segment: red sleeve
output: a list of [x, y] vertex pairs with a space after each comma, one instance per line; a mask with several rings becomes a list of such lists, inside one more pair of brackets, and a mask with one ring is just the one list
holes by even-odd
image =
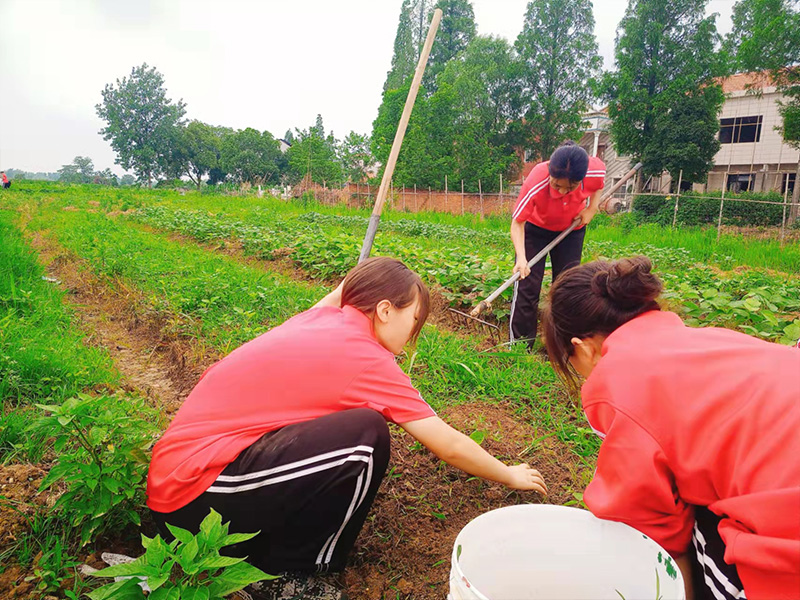
[[512, 214], [513, 219], [519, 222], [526, 222], [533, 214], [535, 197], [545, 190], [549, 182], [549, 173], [546, 161], [537, 164], [525, 180], [522, 187], [516, 204]]
[[356, 405], [368, 407], [379, 412], [389, 421], [400, 424], [424, 418], [435, 416], [433, 409], [424, 401], [419, 392], [413, 386], [409, 378], [394, 361], [393, 357], [387, 355], [386, 359], [380, 359], [360, 373], [350, 384], [343, 394], [344, 399]]
[[606, 167], [602, 160], [595, 157], [590, 157], [587, 173], [583, 183], [584, 187], [584, 190], [593, 193], [604, 188], [606, 172]]
[[625, 523], [650, 537], [673, 555], [683, 555], [689, 547], [694, 521], [694, 509], [679, 498], [668, 461], [660, 446], [648, 432], [626, 416], [604, 402], [592, 405], [590, 420], [602, 424], [598, 433], [606, 432], [598, 457], [596, 472], [584, 495], [584, 501], [593, 514], [601, 518]]

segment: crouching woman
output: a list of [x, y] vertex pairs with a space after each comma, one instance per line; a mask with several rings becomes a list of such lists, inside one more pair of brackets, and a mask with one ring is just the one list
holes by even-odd
[[[232, 547], [234, 552], [270, 574], [323, 573], [342, 569], [375, 497], [389, 460], [390, 436], [386, 421], [398, 424], [441, 459], [470, 474], [501, 483], [515, 489], [546, 491], [540, 473], [526, 465], [507, 466], [484, 451], [480, 446], [439, 419], [394, 360], [408, 342], [417, 338], [429, 312], [429, 292], [419, 277], [397, 260], [381, 257], [366, 260], [353, 269], [338, 288], [313, 307], [237, 349], [205, 372], [155, 447], [148, 477], [148, 503], [163, 534], [167, 523], [195, 531], [212, 507], [231, 523], [230, 532], [261, 532], [253, 540]], [[297, 597], [313, 597], [314, 579], [286, 577]]]
[[726, 329], [686, 327], [677, 314], [661, 310], [657, 300], [663, 286], [645, 256], [613, 262], [591, 262], [566, 271], [552, 286], [544, 319], [546, 345], [554, 367], [566, 381], [576, 387], [580, 376], [586, 378], [581, 390], [583, 408], [592, 427], [603, 437], [595, 474], [583, 497], [589, 509], [598, 517], [624, 522], [653, 538], [676, 558], [684, 573], [690, 598], [693, 561], [695, 597], [722, 599], [740, 598], [774, 600], [800, 597], [800, 373], [800, 351]]

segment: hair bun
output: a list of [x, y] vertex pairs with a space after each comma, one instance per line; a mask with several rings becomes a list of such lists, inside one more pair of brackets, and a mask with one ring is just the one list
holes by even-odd
[[644, 255], [631, 258], [621, 259], [609, 264], [607, 269], [596, 272], [592, 278], [591, 287], [594, 293], [607, 299], [621, 309], [630, 310], [637, 310], [656, 301], [662, 290], [661, 281], [651, 273], [652, 267], [651, 261]]

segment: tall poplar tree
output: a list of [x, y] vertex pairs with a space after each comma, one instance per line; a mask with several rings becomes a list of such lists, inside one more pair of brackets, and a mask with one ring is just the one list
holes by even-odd
[[427, 27], [433, 7], [433, 0], [404, 0], [401, 8], [395, 40], [391, 67], [384, 85], [384, 92], [391, 90], [398, 89], [408, 82], [413, 75], [427, 32]]
[[684, 181], [704, 181], [720, 145], [716, 137], [719, 126], [718, 114], [724, 100], [721, 87], [715, 78], [725, 73], [726, 64], [717, 49], [720, 39], [716, 29], [715, 15], [705, 16], [705, 10], [708, 0], [629, 0], [628, 8], [618, 27], [615, 51], [616, 71], [607, 73], [602, 86], [609, 101], [609, 114], [612, 120], [611, 133], [617, 151], [643, 163], [643, 174], [656, 175], [667, 169], [676, 180], [682, 169]]
[[591, 0], [532, 0], [527, 7], [523, 28], [515, 43], [516, 49], [525, 66], [523, 75], [524, 87], [523, 94], [531, 100], [525, 114], [525, 119], [530, 135], [529, 148], [541, 159], [546, 159], [565, 138], [574, 138], [580, 135], [583, 113], [587, 110], [593, 97], [593, 81], [598, 76], [602, 61], [598, 54], [594, 31], [594, 20]]
[[442, 19], [433, 45], [423, 79], [423, 84], [429, 96], [436, 92], [438, 75], [443, 72], [449, 62], [463, 53], [476, 34], [476, 27], [473, 7], [469, 0], [439, 0], [434, 7], [443, 10]]

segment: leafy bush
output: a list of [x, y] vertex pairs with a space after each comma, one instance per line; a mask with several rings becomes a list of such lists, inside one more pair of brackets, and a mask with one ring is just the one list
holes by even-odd
[[66, 484], [67, 491], [58, 498], [53, 508], [65, 525], [79, 532], [81, 547], [98, 535], [119, 530], [130, 524], [141, 525], [137, 509], [143, 505], [144, 484], [149, 460], [146, 452], [156, 437], [157, 430], [153, 424], [139, 416], [150, 412], [143, 401], [120, 395], [96, 397], [80, 395], [65, 401], [62, 405], [37, 405], [49, 414], [40, 418], [31, 426], [34, 431], [47, 433], [55, 437], [54, 449], [58, 456], [56, 463], [42, 482], [40, 490], [44, 490], [58, 483]]
[[251, 539], [258, 534], [228, 534], [229, 524], [222, 524], [221, 516], [212, 509], [209, 515], [204, 519], [196, 536], [187, 530], [167, 525], [175, 538], [169, 545], [158, 535], [154, 538], [142, 537], [142, 544], [146, 552], [132, 562], [113, 566], [94, 573], [96, 577], [125, 577], [126, 579], [105, 585], [89, 594], [91, 600], [145, 600], [145, 594], [140, 584], [143, 580], [150, 590], [149, 600], [218, 600], [255, 582], [275, 578], [238, 558], [222, 556], [219, 549]]
[[[775, 191], [766, 193], [748, 192], [726, 194], [723, 210], [723, 224], [742, 226], [780, 226], [784, 211], [783, 206], [776, 204], [762, 204], [740, 201], [749, 200], [775, 202], [782, 203], [783, 197]], [[718, 223], [721, 192], [708, 192], [701, 194], [693, 192], [681, 193], [678, 203], [677, 225], [697, 225], [714, 224]], [[657, 195], [641, 194], [634, 198], [634, 212], [642, 221], [653, 222], [668, 226], [673, 224], [675, 199], [675, 195]]]

